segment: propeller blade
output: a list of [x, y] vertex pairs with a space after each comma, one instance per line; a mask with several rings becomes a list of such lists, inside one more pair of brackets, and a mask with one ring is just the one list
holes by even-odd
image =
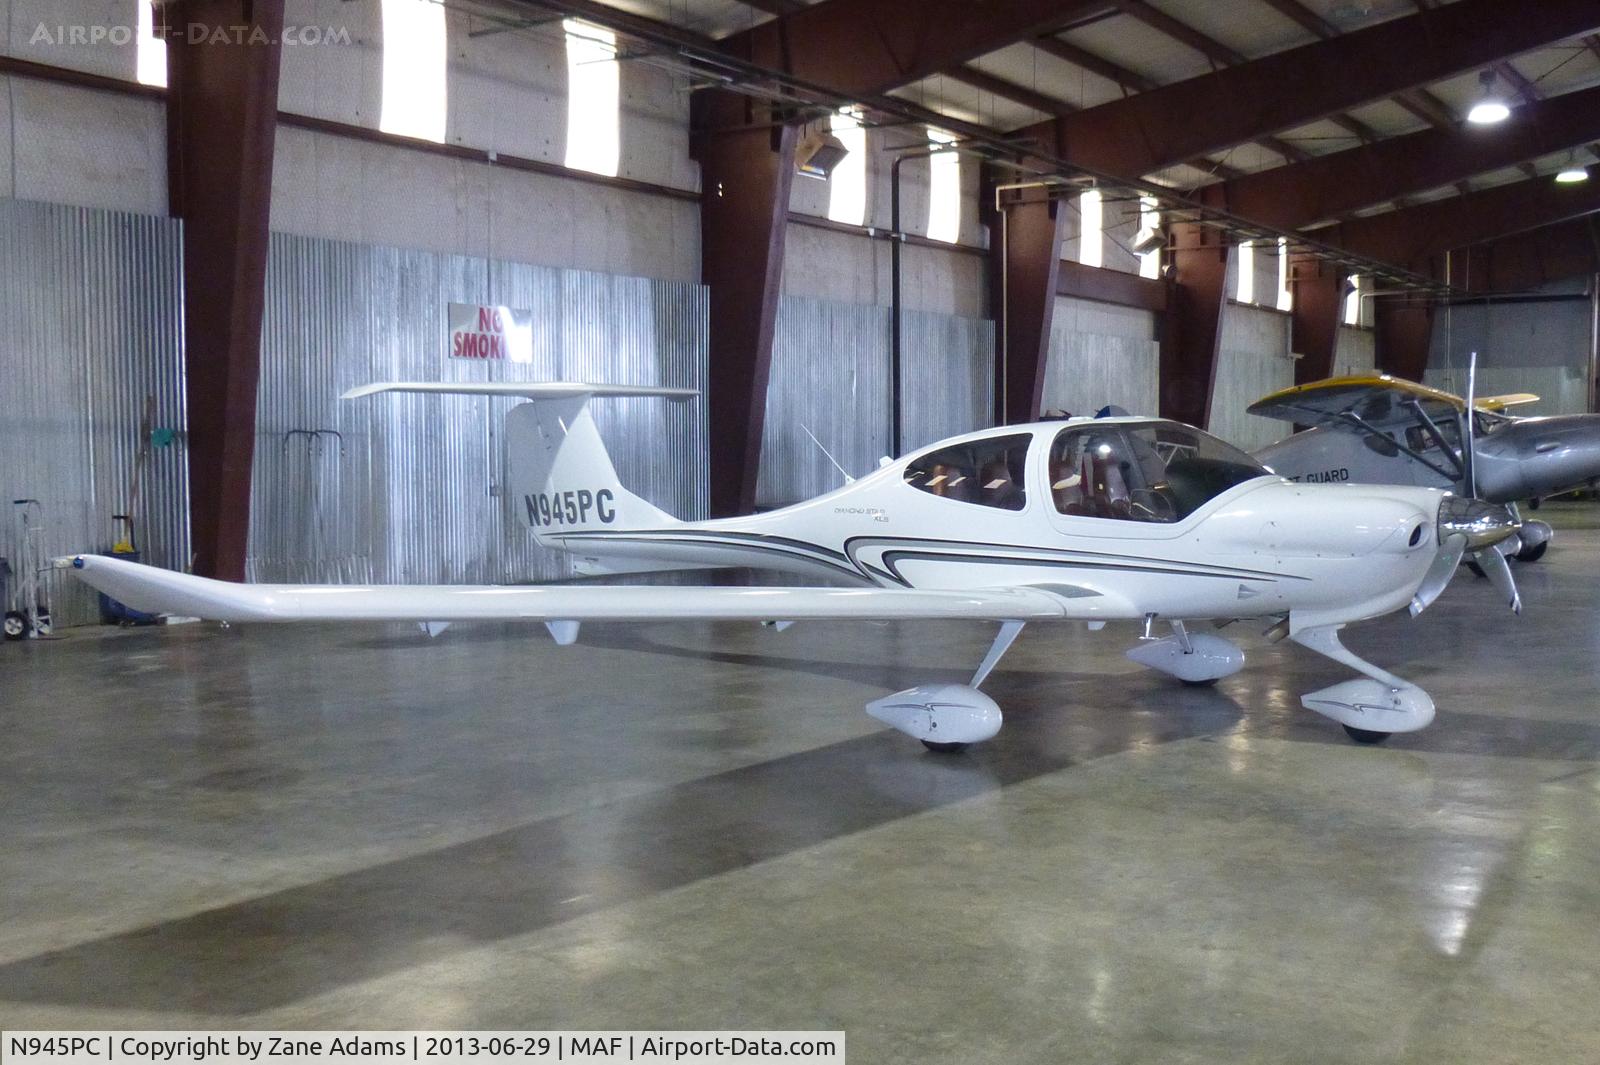
[[1411, 616], [1416, 617], [1430, 606], [1454, 577], [1459, 568], [1460, 561], [1467, 547], [1467, 537], [1460, 532], [1446, 536], [1435, 558], [1414, 595], [1409, 608]]
[[1472, 351], [1469, 359], [1467, 393], [1465, 399], [1462, 442], [1462, 463], [1467, 494], [1472, 497], [1478, 497], [1474, 433], [1475, 419], [1477, 352]]
[[1513, 613], [1520, 615], [1522, 608], [1521, 599], [1505, 556], [1496, 547], [1493, 546], [1474, 552], [1474, 559], [1494, 586], [1506, 600]]

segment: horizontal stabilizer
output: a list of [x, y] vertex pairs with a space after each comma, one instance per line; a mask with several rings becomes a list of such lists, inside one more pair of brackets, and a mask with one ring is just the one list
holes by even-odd
[[587, 620], [636, 621], [682, 620], [937, 619], [1038, 620], [1092, 617], [1105, 611], [1114, 617], [1131, 616], [1112, 601], [1093, 596], [1066, 598], [1054, 592], [1029, 587], [956, 591], [896, 588], [612, 586], [335, 586], [244, 584], [209, 579], [103, 556], [83, 555], [64, 560], [84, 582], [142, 612], [186, 615], [221, 621], [413, 621], [438, 623], [471, 620], [529, 620], [572, 626]]
[[680, 400], [693, 398], [699, 394], [696, 389], [638, 385], [621, 385], [568, 382], [380, 382], [355, 387], [344, 393], [341, 398], [352, 399], [388, 392], [475, 395], [517, 397], [538, 400], [569, 399], [581, 397], [655, 397]]

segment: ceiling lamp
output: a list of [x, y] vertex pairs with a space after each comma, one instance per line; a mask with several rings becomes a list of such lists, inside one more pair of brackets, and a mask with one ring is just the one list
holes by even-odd
[[1483, 90], [1483, 95], [1473, 106], [1467, 116], [1467, 122], [1479, 125], [1495, 124], [1503, 121], [1509, 117], [1510, 109], [1506, 102], [1495, 93], [1494, 88], [1495, 77], [1493, 71], [1485, 70], [1479, 75]]
[[1554, 179], [1557, 183], [1570, 184], [1579, 183], [1588, 180], [1588, 174], [1587, 169], [1577, 164], [1574, 153], [1569, 153], [1569, 157], [1564, 167], [1556, 174]]

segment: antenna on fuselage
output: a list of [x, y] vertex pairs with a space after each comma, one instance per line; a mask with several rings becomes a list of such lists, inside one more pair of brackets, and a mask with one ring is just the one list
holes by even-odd
[[801, 429], [835, 468], [839, 471], [846, 484], [854, 483], [855, 478], [849, 474], [805, 424], [800, 424]]

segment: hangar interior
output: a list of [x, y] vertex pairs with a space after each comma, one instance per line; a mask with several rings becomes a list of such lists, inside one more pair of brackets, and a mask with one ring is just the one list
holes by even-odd
[[[684, 519], [750, 514], [806, 500], [946, 436], [1108, 407], [1190, 423], [1250, 451], [1291, 431], [1245, 409], [1265, 394], [1331, 377], [1386, 374], [1464, 394], [1473, 351], [1476, 394], [1537, 393], [1517, 414], [1595, 413], [1600, 250], [1600, 8], [1591, 0], [93, 0], [0, 0], [0, 426], [1, 556], [54, 558], [130, 540], [142, 562], [224, 580], [342, 584], [512, 584], [574, 577], [573, 562], [530, 538], [509, 481], [501, 396], [339, 398], [370, 381], [587, 381], [697, 389], [694, 402], [612, 399], [593, 411], [624, 485]], [[1594, 1060], [1600, 728], [1593, 720], [1600, 526], [1588, 501], [1541, 508], [1561, 538], [1547, 560], [1515, 570], [1528, 610], [1516, 619], [1465, 576], [1422, 618], [1389, 617], [1350, 633], [1351, 645], [1428, 675], [1441, 720], [1378, 751], [1344, 746], [1293, 694], [1327, 665], [1246, 634], [1250, 669], [1207, 690], [1180, 689], [1129, 664], [1106, 633], [1028, 634], [994, 675], [1012, 722], [1001, 740], [958, 760], [932, 756], [858, 712], [864, 697], [978, 663], [992, 634], [962, 622], [594, 625], [570, 648], [525, 625], [464, 626], [428, 641], [411, 627], [194, 625], [100, 631], [97, 595], [61, 569], [42, 572], [54, 633], [2, 647], [0, 1027], [844, 1028], [860, 1060]], [[449, 358], [452, 306], [515, 308], [534, 323], [521, 358]]]

